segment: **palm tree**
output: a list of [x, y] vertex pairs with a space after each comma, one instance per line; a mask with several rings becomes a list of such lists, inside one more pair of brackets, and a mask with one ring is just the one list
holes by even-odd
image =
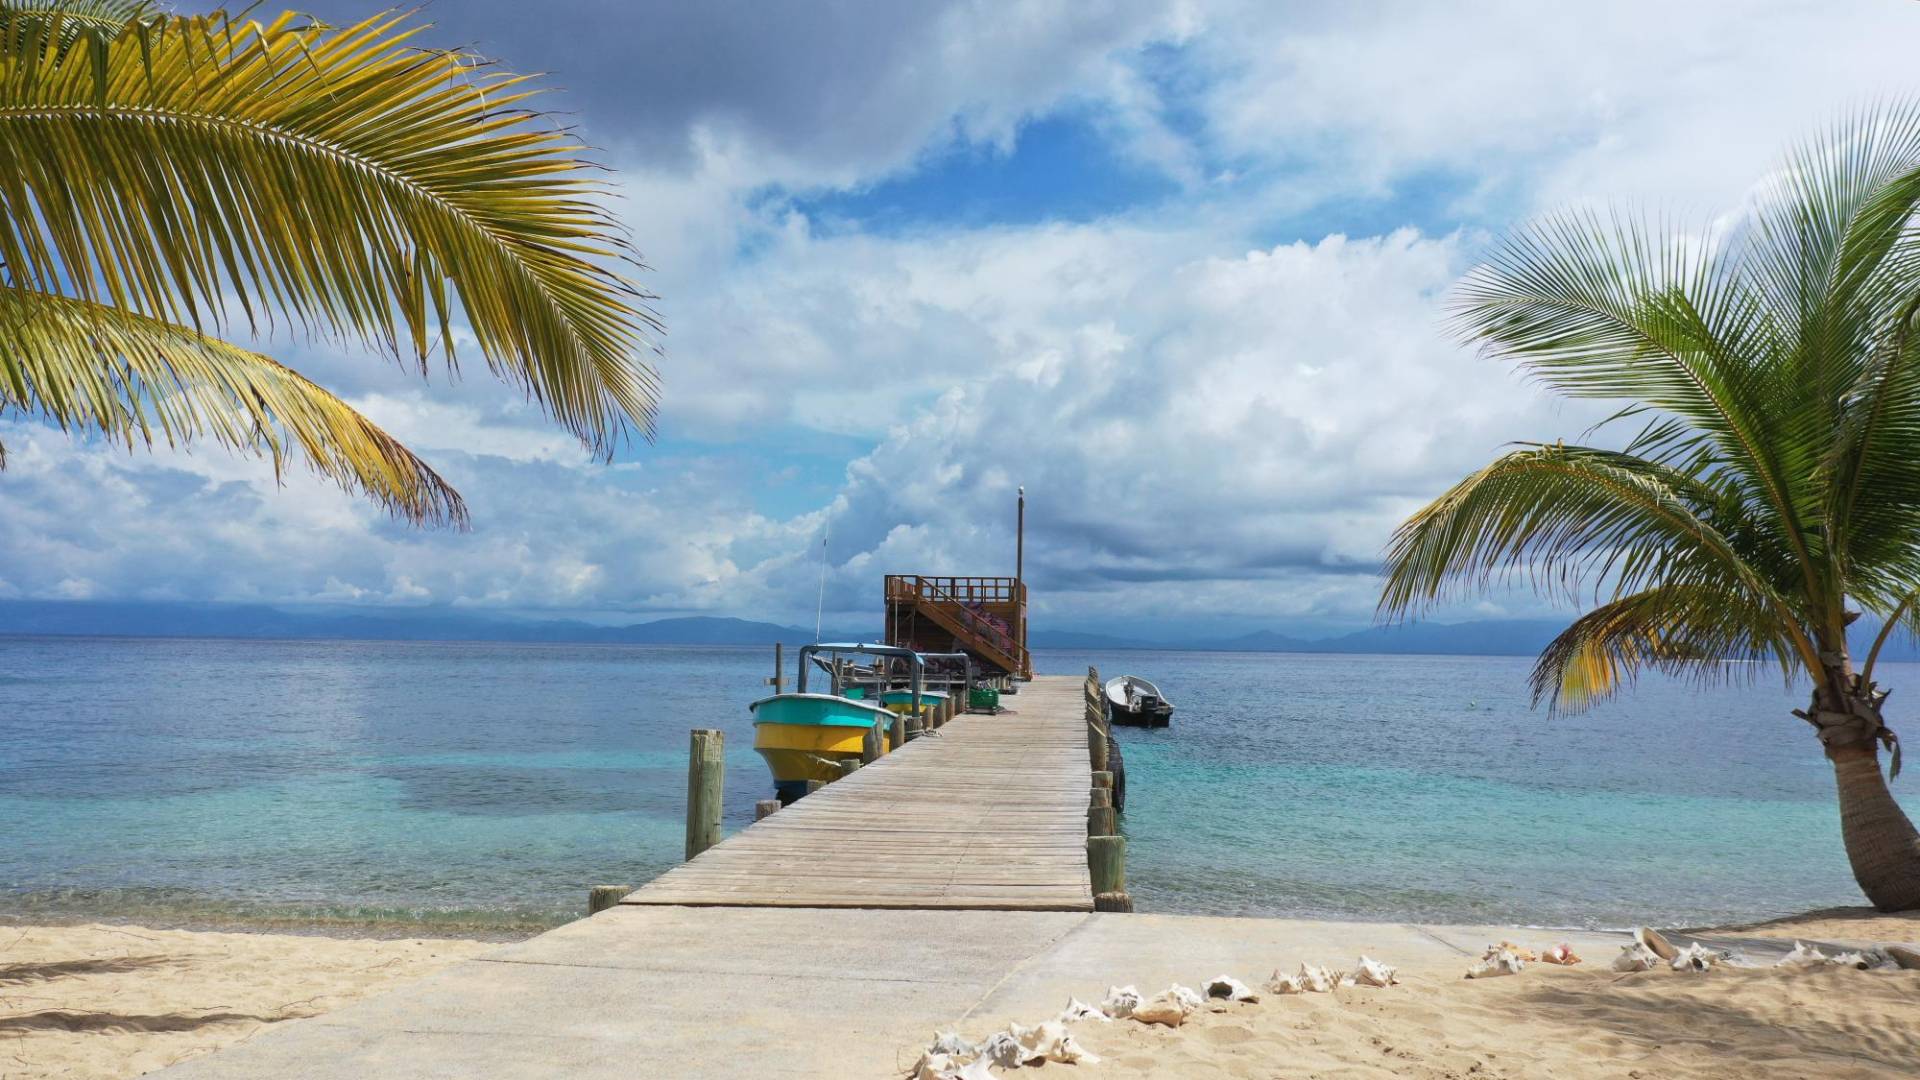
[[[1535, 701], [1572, 709], [1613, 694], [1646, 668], [1712, 683], [1774, 666], [1813, 685], [1805, 720], [1835, 772], [1844, 844], [1861, 889], [1883, 911], [1920, 907], [1920, 837], [1886, 784], [1900, 769], [1899, 743], [1886, 723], [1874, 665], [1895, 626], [1914, 627], [1920, 580], [1920, 187], [1920, 107], [1871, 110], [1793, 150], [1729, 227], [1692, 231], [1621, 216], [1566, 211], [1515, 233], [1457, 287], [1455, 315], [1461, 335], [1563, 395], [1619, 402], [1607, 426], [1632, 419], [1637, 429], [1608, 446], [1525, 443], [1452, 487], [1396, 530], [1386, 554], [1382, 615], [1405, 618], [1472, 591], [1528, 583], [1561, 599], [1594, 604], [1544, 650], [1531, 676]], [[1847, 629], [1865, 610], [1884, 623], [1856, 668]], [[1881, 748], [1891, 752], [1889, 777], [1881, 775]]]
[[0, 0], [0, 415], [18, 411], [128, 445], [185, 445], [202, 438], [270, 458], [277, 473], [296, 460], [412, 522], [465, 524], [462, 498], [411, 451], [327, 391], [266, 356], [215, 336], [234, 327], [366, 344], [425, 375], [436, 358], [455, 368], [457, 339], [599, 455], [609, 455], [636, 425], [650, 438], [658, 387], [652, 368], [635, 356], [659, 325], [622, 267], [637, 265], [576, 138], [528, 106], [528, 85], [467, 53], [414, 46], [423, 25], [391, 13], [333, 28], [290, 14], [265, 22], [231, 15], [175, 16], [122, 0]]

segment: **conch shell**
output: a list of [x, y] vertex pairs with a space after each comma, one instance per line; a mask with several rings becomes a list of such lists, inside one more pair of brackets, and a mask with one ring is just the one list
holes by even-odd
[[1546, 963], [1564, 966], [1571, 966], [1581, 963], [1582, 959], [1573, 952], [1570, 945], [1563, 943], [1551, 947], [1541, 954], [1539, 959]]
[[1231, 1001], [1252, 1003], [1258, 1001], [1258, 995], [1236, 979], [1226, 975], [1219, 975], [1205, 982], [1202, 988], [1209, 998], [1223, 998]]
[[1298, 975], [1283, 975], [1277, 968], [1271, 976], [1266, 985], [1266, 989], [1273, 993], [1283, 995], [1304, 993], [1307, 987]]
[[1623, 952], [1612, 962], [1612, 970], [1619, 972], [1638, 972], [1650, 970], [1663, 963], [1659, 956], [1639, 941], [1621, 947]]
[[1062, 1023], [1069, 1023], [1081, 1020], [1091, 1019], [1103, 1022], [1111, 1022], [1111, 1018], [1103, 1011], [1076, 998], [1070, 998], [1069, 1003], [1056, 1019]]
[[1674, 970], [1683, 971], [1705, 972], [1725, 958], [1722, 954], [1709, 950], [1695, 942], [1678, 951], [1675, 956], [1669, 963]]
[[1482, 958], [1467, 971], [1465, 977], [1469, 979], [1478, 979], [1511, 975], [1516, 974], [1523, 970], [1525, 962], [1521, 957], [1501, 945], [1489, 946]]
[[1796, 940], [1794, 949], [1780, 959], [1775, 966], [1793, 969], [1799, 969], [1825, 966], [1831, 959], [1817, 947]]
[[961, 1066], [951, 1055], [930, 1051], [923, 1054], [908, 1076], [908, 1080], [943, 1080], [954, 1075]]
[[[1183, 998], [1175, 992], [1185, 988], [1175, 987], [1139, 1004], [1131, 1012], [1132, 1018], [1143, 1023], [1178, 1027], [1198, 1005]], [[1188, 990], [1186, 994], [1191, 995], [1192, 991]]]
[[1032, 1064], [1047, 1062], [1096, 1064], [1100, 1059], [1079, 1045], [1063, 1024], [1055, 1021], [1048, 1021], [1031, 1028], [1014, 1025], [1008, 1031], [1024, 1052], [1019, 1064]]
[[1110, 1017], [1118, 1019], [1129, 1017], [1141, 1003], [1143, 999], [1139, 991], [1132, 984], [1122, 987], [1110, 987], [1108, 994], [1101, 1006], [1101, 1010]]
[[940, 1080], [996, 1080], [991, 1071], [988, 1058], [981, 1056], [955, 1072], [940, 1075]]
[[1533, 951], [1525, 947], [1504, 940], [1495, 948], [1511, 953], [1523, 962], [1535, 962], [1538, 958]]
[[1662, 935], [1648, 927], [1636, 927], [1633, 933], [1634, 941], [1663, 961], [1672, 963], [1679, 954], [1679, 950]]
[[1353, 984], [1377, 987], [1387, 987], [1397, 983], [1397, 969], [1373, 960], [1363, 954], [1359, 959], [1358, 967], [1349, 980]]
[[1011, 1031], [998, 1032], [989, 1037], [977, 1062], [986, 1062], [1004, 1068], [1018, 1068], [1025, 1059], [1026, 1051], [1015, 1032], [1020, 1031], [1020, 1026], [1016, 1024]]
[[1303, 963], [1295, 978], [1305, 991], [1320, 993], [1329, 992], [1340, 984], [1340, 976], [1328, 969]]
[[935, 1038], [928, 1048], [927, 1054], [950, 1057], [957, 1062], [970, 1061], [981, 1054], [981, 1047], [959, 1036], [957, 1032], [936, 1032]]

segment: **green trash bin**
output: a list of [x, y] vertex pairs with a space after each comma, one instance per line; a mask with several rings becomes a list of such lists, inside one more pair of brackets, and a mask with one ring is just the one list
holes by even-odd
[[976, 687], [970, 690], [968, 700], [970, 709], [997, 712], [999, 706], [1000, 692], [993, 688]]

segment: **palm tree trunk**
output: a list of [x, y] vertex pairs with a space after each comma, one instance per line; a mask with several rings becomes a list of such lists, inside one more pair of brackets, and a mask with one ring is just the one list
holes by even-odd
[[1871, 903], [1883, 912], [1920, 908], [1920, 833], [1893, 797], [1882, 774], [1877, 747], [1870, 740], [1864, 745], [1829, 746], [1826, 751], [1835, 771], [1844, 843], [1856, 880]]

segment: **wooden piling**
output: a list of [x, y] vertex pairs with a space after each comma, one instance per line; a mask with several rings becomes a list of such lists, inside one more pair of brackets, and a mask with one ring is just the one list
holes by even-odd
[[1095, 787], [1090, 789], [1090, 809], [1111, 808], [1111, 789]]
[[837, 762], [842, 778], [850, 776], [861, 767], [862, 761], [858, 759], [843, 759]]
[[890, 741], [890, 749], [897, 750], [905, 745], [908, 737], [908, 718], [897, 713], [891, 722]]
[[784, 666], [783, 657], [783, 644], [777, 641], [774, 646], [774, 671], [771, 683], [775, 695], [783, 694], [783, 670]]
[[1088, 814], [1088, 836], [1107, 836], [1117, 834], [1117, 813], [1110, 805], [1103, 807], [1090, 807]]
[[624, 897], [633, 891], [633, 887], [629, 885], [597, 885], [590, 889], [587, 910], [589, 916], [617, 905]]
[[697, 729], [691, 732], [685, 846], [685, 858], [692, 859], [720, 841], [724, 776], [724, 737], [721, 731], [710, 729]]
[[1125, 837], [1110, 835], [1088, 836], [1086, 843], [1092, 888], [1096, 896], [1102, 893], [1120, 893], [1126, 890], [1125, 867]]
[[826, 781], [815, 779], [811, 779], [807, 781], [806, 793], [811, 794], [818, 791], [826, 785]]
[[1091, 786], [1096, 789], [1104, 789], [1111, 792], [1114, 785], [1114, 777], [1112, 771], [1094, 771], [1092, 775], [1092, 781]]
[[910, 742], [925, 734], [925, 720], [920, 717], [906, 717], [906, 738]]
[[1098, 835], [1088, 837], [1087, 844], [1090, 875], [1094, 896], [1094, 911], [1099, 912], [1131, 913], [1134, 909], [1132, 899], [1126, 891], [1125, 864], [1125, 838], [1117, 835]]
[[781, 802], [777, 799], [760, 800], [755, 803], [755, 822], [762, 820], [776, 812], [781, 808]]
[[866, 729], [862, 741], [861, 764], [869, 764], [877, 760], [883, 755], [885, 738], [881, 724], [877, 721]]

